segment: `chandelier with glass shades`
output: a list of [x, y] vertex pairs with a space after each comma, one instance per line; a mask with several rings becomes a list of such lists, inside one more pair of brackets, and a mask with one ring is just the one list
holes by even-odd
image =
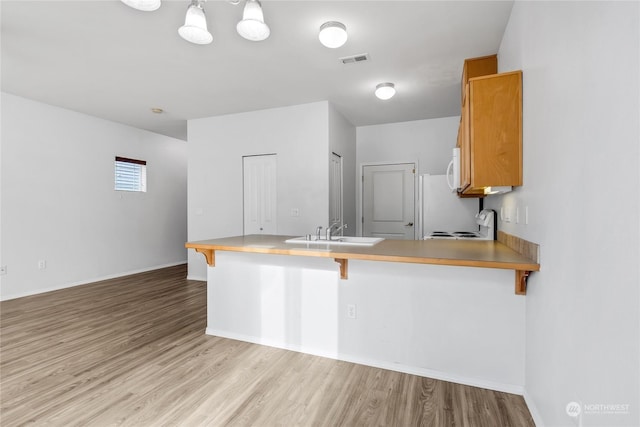
[[[213, 37], [208, 30], [204, 7], [205, 0], [192, 0], [186, 11], [185, 22], [178, 30], [179, 35], [184, 39], [195, 44], [208, 44], [213, 41]], [[245, 0], [245, 3], [242, 20], [237, 24], [236, 28], [239, 35], [248, 40], [253, 41], [262, 41], [268, 38], [270, 34], [270, 30], [267, 24], [265, 23], [261, 4], [259, 0]], [[143, 11], [153, 11], [158, 9], [161, 5], [161, 0], [120, 0], [125, 4], [135, 9]], [[240, 0], [227, 0], [227, 2], [235, 5], [239, 4]]]

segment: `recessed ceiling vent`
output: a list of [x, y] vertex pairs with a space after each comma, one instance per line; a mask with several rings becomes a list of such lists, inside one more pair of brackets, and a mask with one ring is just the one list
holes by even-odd
[[362, 53], [364, 54], [359, 54], [351, 56], [339, 58], [342, 63], [345, 64], [355, 63], [369, 60], [369, 55], [366, 53]]

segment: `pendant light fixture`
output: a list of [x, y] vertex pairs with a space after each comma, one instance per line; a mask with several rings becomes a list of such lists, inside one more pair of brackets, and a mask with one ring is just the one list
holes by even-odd
[[[184, 39], [195, 44], [210, 44], [213, 40], [213, 36], [208, 30], [204, 7], [205, 0], [192, 0], [185, 15], [185, 24], [178, 29], [179, 35]], [[259, 0], [245, 0], [242, 20], [237, 25], [237, 32], [244, 38], [251, 41], [261, 41], [267, 39], [270, 34], [270, 28], [264, 21], [262, 6]], [[161, 0], [121, 0], [122, 3], [132, 8], [143, 11], [152, 11], [158, 9], [161, 5]], [[241, 0], [226, 0], [226, 2], [232, 5], [238, 5]]]
[[128, 6], [141, 11], [153, 11], [158, 9], [161, 5], [161, 0], [120, 0]]
[[331, 48], [336, 48], [340, 47], [346, 43], [348, 36], [345, 25], [339, 22], [333, 21], [329, 21], [321, 25], [319, 35], [319, 39], [322, 44], [326, 47]]
[[394, 83], [390, 83], [381, 83], [376, 86], [375, 93], [376, 97], [382, 100], [387, 100], [393, 97], [396, 92]]
[[237, 25], [237, 32], [244, 38], [251, 41], [262, 41], [268, 38], [270, 34], [270, 30], [267, 24], [265, 24], [261, 4], [259, 0], [246, 0], [246, 1], [243, 13], [243, 18]]
[[192, 4], [188, 7], [185, 19], [185, 24], [178, 29], [179, 35], [184, 39], [195, 44], [207, 44], [212, 43], [213, 37], [208, 31], [205, 13], [203, 7], [204, 0], [192, 0]]

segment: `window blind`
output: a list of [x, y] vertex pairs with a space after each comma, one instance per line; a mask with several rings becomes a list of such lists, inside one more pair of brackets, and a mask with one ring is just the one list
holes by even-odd
[[115, 157], [115, 190], [122, 191], [146, 192], [146, 161], [121, 157]]

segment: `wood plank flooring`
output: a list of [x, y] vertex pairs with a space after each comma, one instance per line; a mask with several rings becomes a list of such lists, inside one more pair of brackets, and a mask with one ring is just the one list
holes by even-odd
[[187, 280], [185, 265], [154, 271], [0, 303], [0, 423], [3, 427], [29, 425], [58, 426], [224, 426], [534, 426], [522, 397], [247, 343], [205, 335], [206, 317], [206, 284]]

